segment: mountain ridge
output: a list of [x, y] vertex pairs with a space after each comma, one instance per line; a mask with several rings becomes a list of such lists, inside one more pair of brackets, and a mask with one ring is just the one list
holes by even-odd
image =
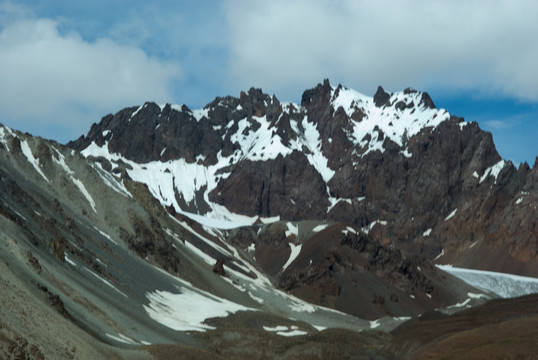
[[[410, 89], [389, 95], [381, 87], [372, 98], [325, 81], [304, 93], [301, 105], [282, 102], [254, 88], [236, 97], [218, 97], [201, 110], [190, 110], [186, 106], [146, 104], [121, 110], [93, 125], [88, 134], [66, 146], [0, 126], [0, 304], [0, 357], [36, 358], [165, 358], [181, 356], [248, 358], [338, 358], [364, 352], [378, 358], [413, 357], [444, 350], [444, 339], [457, 342], [460, 335], [476, 330], [476, 313], [488, 324], [503, 323], [518, 331], [532, 330], [535, 323], [534, 297], [488, 302], [507, 293], [518, 295], [538, 290], [538, 280], [512, 278], [484, 272], [461, 269], [434, 266], [443, 264], [531, 275], [536, 268], [536, 241], [537, 167], [521, 166], [517, 169], [497, 155], [491, 135], [435, 106], [431, 97]], [[513, 333], [489, 325], [474, 333], [476, 341], [486, 341], [493, 330], [497, 334], [492, 346], [513, 340]], [[532, 342], [524, 338], [516, 354], [529, 354], [536, 349]], [[498, 287], [512, 285], [510, 293]], [[475, 285], [488, 282], [488, 289]]]
[[[85, 136], [68, 144], [92, 157], [93, 147], [104, 164], [113, 153], [135, 162], [160, 163], [165, 167], [155, 171], [174, 173], [173, 166], [166, 168], [166, 162], [181, 160], [197, 184], [186, 199], [186, 188], [172, 184], [179, 176], [166, 183], [166, 200], [159, 185], [148, 184], [153, 194], [164, 204], [180, 211], [211, 214], [212, 203], [222, 205], [234, 213], [250, 216], [275, 217], [292, 220], [308, 219], [343, 220], [367, 228], [376, 222], [388, 222], [388, 226], [376, 230], [380, 241], [397, 246], [407, 253], [422, 254], [431, 259], [443, 252], [444, 262], [470, 258], [462, 255], [463, 247], [449, 237], [458, 237], [473, 248], [486, 242], [494, 242], [502, 247], [495, 255], [507, 251], [511, 255], [499, 264], [492, 260], [485, 262], [487, 270], [514, 272], [523, 275], [538, 275], [534, 267], [523, 265], [521, 258], [536, 260], [535, 228], [532, 219], [537, 168], [522, 163], [517, 171], [512, 163], [502, 160], [495, 149], [491, 135], [477, 126], [436, 107], [428, 94], [409, 89], [389, 95], [380, 86], [373, 97], [368, 97], [339, 85], [334, 88], [327, 80], [304, 93], [300, 104], [283, 103], [255, 88], [234, 97], [217, 98], [201, 110], [191, 110], [184, 106], [146, 104], [137, 108], [127, 108], [114, 115], [108, 115]], [[500, 229], [492, 213], [502, 213], [509, 229]], [[447, 231], [446, 218], [453, 219], [461, 229]], [[530, 217], [519, 206], [529, 195]], [[507, 230], [513, 242], [508, 246], [501, 246]], [[200, 171], [216, 177], [215, 181], [196, 175]], [[471, 259], [458, 264], [473, 267]], [[480, 213], [479, 221], [468, 219]], [[506, 220], [515, 214], [522, 219]]]

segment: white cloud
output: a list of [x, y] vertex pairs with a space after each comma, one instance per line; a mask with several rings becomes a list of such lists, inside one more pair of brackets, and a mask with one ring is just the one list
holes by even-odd
[[499, 93], [524, 100], [538, 101], [538, 73], [535, 68], [535, 61], [538, 57], [538, 43], [535, 38], [538, 33], [538, 2], [530, 0], [511, 1], [505, 0], [477, 1], [365, 1], [347, 0], [337, 1], [303, 0], [248, 1], [232, 0], [225, 7], [231, 35], [231, 73], [240, 87], [259, 85], [265, 89], [289, 96], [328, 77], [334, 82], [340, 82], [361, 91], [374, 92], [378, 83], [393, 91], [409, 86], [421, 89], [436, 88], [479, 91], [485, 94]]
[[[175, 63], [162, 61], [151, 57], [135, 46], [126, 46], [105, 38], [99, 39], [93, 42], [87, 42], [74, 32], [64, 34], [59, 32], [58, 23], [50, 19], [38, 18], [26, 15], [2, 24], [0, 35], [0, 116], [0, 122], [4, 122], [17, 129], [27, 129], [46, 125], [52, 128], [71, 128], [71, 133], [65, 136], [74, 137], [87, 131], [90, 124], [108, 112], [114, 112], [126, 106], [139, 104], [147, 100], [170, 101], [173, 82], [180, 78], [180, 67]], [[11, 6], [10, 12], [24, 13], [19, 8]], [[1, 18], [5, 18], [6, 9], [4, 6], [3, 13]]]
[[503, 120], [486, 120], [485, 123], [486, 127], [496, 130], [500, 130], [512, 127], [511, 123], [507, 121]]

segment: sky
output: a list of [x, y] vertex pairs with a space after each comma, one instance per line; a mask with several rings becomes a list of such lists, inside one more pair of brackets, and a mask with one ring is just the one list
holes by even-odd
[[238, 96], [241, 90], [257, 87], [283, 101], [299, 102], [303, 92], [328, 78], [333, 85], [341, 84], [371, 97], [380, 84], [388, 93], [410, 88], [429, 93], [437, 107], [447, 109], [450, 113], [478, 123], [481, 128], [492, 133], [498, 151], [504, 159], [533, 166], [538, 153], [538, 24], [538, 0], [410, 0], [406, 1], [318, 0], [204, 0], [182, 1], [96, 0], [92, 1], [36, 0], [0, 1], [0, 122], [10, 127], [64, 143], [87, 133], [91, 125], [107, 114], [149, 101], [187, 105], [191, 109], [201, 108], [218, 96]]

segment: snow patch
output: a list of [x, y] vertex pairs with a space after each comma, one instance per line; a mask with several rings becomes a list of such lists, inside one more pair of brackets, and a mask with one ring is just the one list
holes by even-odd
[[158, 290], [154, 292], [149, 292], [145, 294], [150, 303], [143, 306], [147, 313], [152, 319], [174, 330], [181, 331], [204, 331], [215, 328], [203, 323], [206, 319], [216, 317], [225, 317], [232, 313], [240, 311], [248, 311], [253, 309], [234, 303], [225, 299], [221, 299], [207, 292], [200, 290], [193, 290], [184, 288], [178, 289], [179, 293]]
[[0, 125], [0, 141], [4, 146], [7, 150], [9, 153], [9, 148], [7, 144], [6, 133], [8, 128], [6, 128]]
[[347, 203], [350, 205], [352, 205], [352, 199], [346, 198], [339, 198], [329, 197], [328, 200], [330, 201], [330, 205], [328, 206], [327, 213], [335, 207], [338, 203], [342, 201]]
[[322, 225], [318, 225], [313, 228], [312, 231], [313, 232], [315, 233], [320, 232], [326, 229], [329, 225], [327, 224], [320, 224]]
[[479, 182], [480, 184], [485, 181], [488, 176], [493, 176], [495, 180], [494, 181], [495, 184], [500, 171], [505, 167], [506, 163], [504, 160], [500, 160], [500, 161], [485, 170], [485, 171]]
[[27, 140], [22, 140], [20, 143], [22, 152], [24, 154], [28, 161], [45, 180], [49, 183], [51, 182], [49, 180], [42, 171], [39, 165], [39, 159], [36, 159], [33, 154], [28, 144]]
[[119, 342], [132, 345], [138, 345], [139, 343], [132, 339], [120, 333], [117, 336], [107, 333], [105, 335], [110, 338]]
[[444, 256], [444, 249], [442, 249], [441, 253], [434, 258], [433, 261], [435, 261], [443, 256]]
[[371, 321], [370, 322], [370, 328], [373, 329], [374, 329], [380, 326], [381, 325], [379, 321], [380, 321], [378, 318], [377, 320]]
[[297, 336], [309, 334], [307, 332], [300, 330], [299, 331], [297, 326], [285, 326], [281, 325], [279, 326], [273, 327], [263, 326], [263, 329], [268, 332], [274, 332], [278, 335], [283, 336]]
[[298, 226], [293, 224], [294, 223], [288, 222], [287, 225], [288, 230], [285, 232], [285, 236], [288, 237], [292, 235], [294, 235], [297, 237], [299, 232], [298, 231]]
[[[337, 92], [333, 87], [331, 95], [331, 104], [335, 110], [341, 107], [350, 118], [359, 109], [363, 114], [361, 121], [352, 120], [354, 126], [352, 131], [347, 134], [350, 141], [359, 147], [366, 148], [362, 155], [363, 156], [372, 151], [384, 151], [383, 143], [385, 138], [388, 138], [403, 148], [407, 140], [427, 127], [435, 128], [442, 122], [450, 119], [450, 115], [445, 109], [429, 109], [422, 100], [423, 93], [417, 92], [408, 93], [400, 92], [392, 94], [389, 100], [390, 106], [376, 107], [372, 97], [368, 97], [350, 89], [339, 87]], [[400, 152], [407, 157], [412, 155], [406, 149]], [[404, 107], [396, 108], [395, 103], [404, 103]], [[384, 134], [383, 140], [380, 131]]]
[[296, 121], [290, 121], [290, 125], [297, 135], [297, 139], [292, 141], [292, 148], [301, 151], [305, 146], [309, 151], [305, 153], [305, 155], [310, 163], [320, 174], [325, 182], [327, 184], [336, 172], [328, 167], [328, 159], [323, 154], [321, 150], [321, 136], [314, 122], [309, 122], [306, 115], [301, 122], [304, 132], [301, 132]]
[[117, 245], [117, 242], [112, 239], [109, 235], [102, 231], [98, 228], [95, 226], [93, 226], [96, 231], [97, 231], [103, 236], [116, 245]]
[[445, 219], [445, 221], [447, 221], [453, 217], [454, 217], [458, 209], [457, 208], [453, 210]]
[[387, 225], [387, 221], [383, 220], [376, 220], [372, 222], [366, 227], [362, 228], [362, 231], [368, 234], [376, 224], [381, 224], [379, 225], [385, 226]]
[[432, 229], [430, 228], [428, 229], [427, 230], [423, 232], [423, 236], [426, 237], [430, 236], [430, 235], [432, 231]]
[[409, 153], [408, 149], [407, 148], [404, 150], [399, 152], [403, 155], [403, 156], [407, 158], [411, 158], [412, 157], [412, 153]]
[[75, 177], [75, 173], [71, 170], [65, 161], [65, 157], [55, 148], [53, 147], [58, 156], [58, 160], [56, 157], [52, 156], [53, 161], [61, 166], [74, 184], [84, 196], [89, 203], [95, 213], [97, 212], [95, 205], [96, 205], [94, 200], [87, 190], [83, 183], [79, 179]]
[[288, 337], [297, 336], [307, 335], [308, 334], [306, 331], [298, 330], [291, 330], [287, 331], [281, 331], [277, 332], [277, 335]]
[[291, 263], [297, 258], [300, 253], [302, 246], [302, 244], [296, 245], [292, 243], [289, 243], [289, 245], [291, 249], [291, 253], [287, 261], [283, 266], [282, 272], [284, 272]]
[[485, 291], [491, 292], [501, 297], [506, 298], [516, 297], [534, 293], [538, 293], [538, 278], [527, 277], [503, 273], [479, 270], [452, 267], [447, 265], [436, 265], [438, 268], [455, 276], [475, 287]]

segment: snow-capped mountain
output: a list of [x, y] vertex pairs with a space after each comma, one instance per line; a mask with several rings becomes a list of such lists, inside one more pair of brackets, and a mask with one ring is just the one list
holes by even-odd
[[521, 165], [518, 170], [497, 155], [490, 134], [436, 107], [428, 94], [411, 90], [390, 94], [379, 88], [372, 98], [327, 81], [303, 93], [301, 104], [283, 103], [255, 88], [234, 97], [217, 98], [201, 110], [192, 110], [183, 105], [145, 104], [121, 110], [93, 125], [88, 134], [65, 146], [0, 126], [0, 358], [167, 358], [174, 357], [275, 358], [350, 358], [363, 350], [377, 358], [405, 357], [425, 351], [424, 343], [442, 345], [448, 331], [464, 331], [480, 324], [482, 331], [501, 321], [533, 334], [534, 322], [525, 318], [537, 307], [533, 297], [481, 304], [500, 296], [519, 295], [536, 290], [536, 279], [448, 267], [435, 267], [435, 263], [536, 276], [536, 189], [538, 166]]
[[68, 144], [114, 172], [146, 184], [151, 192], [162, 204], [199, 221], [220, 221], [223, 227], [252, 224], [260, 217], [296, 221], [301, 220], [344, 221], [369, 230], [384, 244], [443, 263], [453, 263], [460, 266], [538, 276], [536, 245], [536, 186], [537, 168], [522, 164], [518, 169], [497, 154], [490, 134], [442, 109], [436, 109], [429, 95], [410, 89], [389, 95], [380, 87], [372, 98], [341, 86], [333, 87], [327, 81], [303, 93], [301, 104], [283, 103], [255, 88], [235, 97], [217, 98], [201, 110], [191, 110], [184, 106], [147, 104], [125, 109], [94, 124], [88, 135]]

